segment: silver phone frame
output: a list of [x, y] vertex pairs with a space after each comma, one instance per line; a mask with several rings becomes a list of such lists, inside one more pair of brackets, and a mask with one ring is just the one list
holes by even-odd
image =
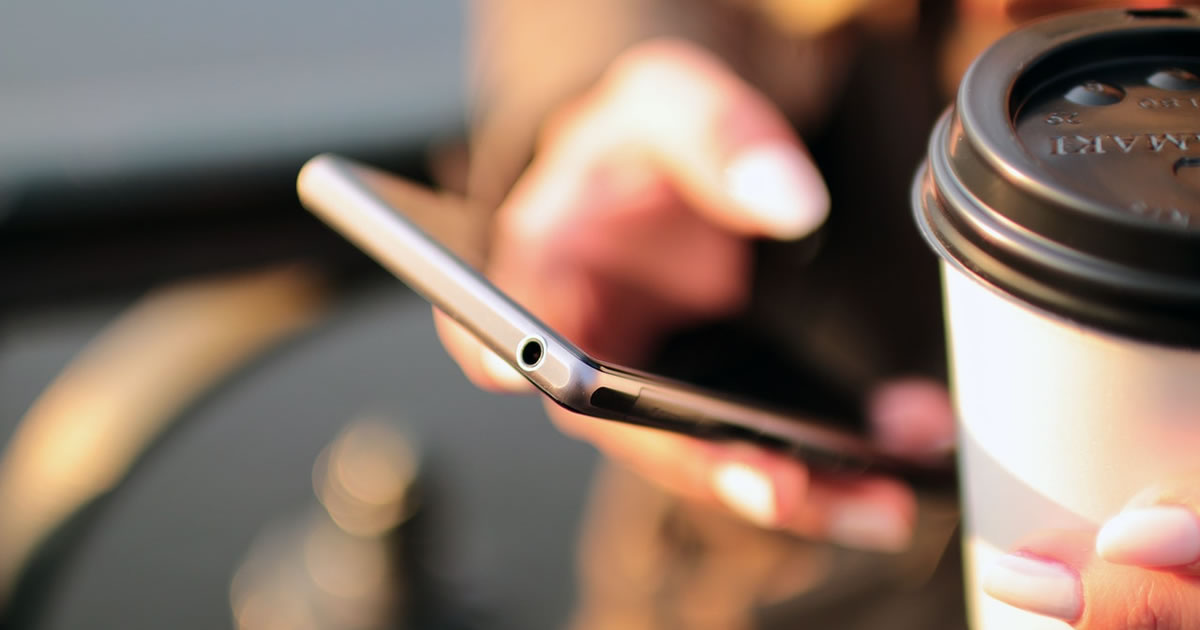
[[[606, 364], [589, 357], [503, 293], [476, 270], [439, 243], [384, 198], [379, 183], [391, 180], [416, 187], [393, 175], [335, 155], [324, 154], [307, 161], [298, 176], [297, 189], [303, 205], [477, 337], [485, 345], [559, 405], [585, 415], [662, 428], [714, 439], [746, 439], [790, 451], [827, 472], [862, 472], [870, 469], [923, 467], [882, 456], [863, 438], [784, 413], [731, 401], [695, 387], [626, 368]], [[535, 366], [524, 365], [519, 357], [524, 341], [533, 338], [543, 341], [543, 358]], [[444, 203], [444, 198], [426, 190], [428, 203]], [[418, 193], [413, 200], [405, 203], [425, 203]]]

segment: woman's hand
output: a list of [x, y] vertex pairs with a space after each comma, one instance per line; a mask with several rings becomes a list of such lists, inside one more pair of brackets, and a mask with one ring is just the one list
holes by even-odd
[[1121, 513], [1104, 524], [1098, 531], [1052, 531], [1034, 536], [994, 563], [984, 574], [984, 590], [990, 595], [1013, 606], [1066, 621], [1079, 630], [1166, 630], [1200, 628], [1200, 475], [1155, 485], [1138, 494]]
[[[810, 157], [785, 120], [766, 99], [709, 54], [684, 42], [658, 41], [634, 48], [614, 63], [599, 83], [547, 125], [535, 159], [498, 211], [488, 276], [500, 287], [581, 348], [601, 359], [634, 366], [648, 357], [663, 334], [678, 327], [734, 313], [747, 302], [751, 269], [750, 238], [794, 239], [820, 226], [829, 209], [829, 194]], [[549, 416], [567, 433], [585, 440], [671, 491], [701, 502], [729, 509], [761, 525], [870, 549], [899, 550], [907, 545], [915, 517], [915, 501], [910, 489], [893, 480], [878, 478], [833, 482], [810, 477], [805, 467], [793, 459], [747, 445], [714, 444], [655, 430], [579, 416], [548, 403]], [[943, 387], [923, 380], [891, 384], [878, 392], [870, 408], [883, 446], [896, 453], [924, 453], [949, 446], [953, 420]], [[448, 350], [474, 382], [490, 390], [522, 390], [530, 387], [523, 379], [445, 316], [437, 316], [438, 329]]]

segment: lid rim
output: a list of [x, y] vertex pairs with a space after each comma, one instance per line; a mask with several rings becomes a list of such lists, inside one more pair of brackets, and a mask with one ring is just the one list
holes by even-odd
[[1156, 309], [1133, 311], [1128, 308], [1129, 303], [1113, 303], [1088, 299], [1037, 280], [1008, 265], [988, 265], [985, 255], [966, 256], [962, 246], [977, 247], [966, 239], [954, 239], [958, 234], [952, 229], [946, 229], [946, 209], [936, 195], [938, 189], [928, 163], [924, 162], [919, 169], [911, 190], [913, 212], [918, 228], [928, 244], [945, 264], [1007, 298], [1015, 300], [1039, 312], [1104, 334], [1172, 348], [1200, 349], [1200, 302], [1192, 303], [1190, 309]]
[[[962, 183], [944, 151], [933, 151], [929, 156], [928, 167], [939, 196], [939, 205], [953, 207], [955, 212], [945, 212], [956, 233], [1000, 260], [1012, 265], [1032, 269], [1039, 269], [1075, 284], [1124, 293], [1132, 293], [1169, 301], [1179, 300], [1200, 302], [1200, 280], [1127, 265], [1076, 249], [1026, 228], [1009, 217], [992, 209]], [[939, 120], [932, 135], [934, 143], [944, 147], [950, 131], [950, 120]]]

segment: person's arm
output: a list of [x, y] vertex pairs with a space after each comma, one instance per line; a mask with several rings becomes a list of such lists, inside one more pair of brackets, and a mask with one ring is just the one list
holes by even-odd
[[531, 158], [539, 130], [564, 104], [588, 90], [617, 56], [638, 42], [660, 37], [690, 41], [717, 56], [774, 102], [800, 130], [817, 126], [834, 101], [850, 52], [852, 34], [842, 27], [857, 14], [868, 10], [875, 23], [910, 19], [916, 3], [909, 0], [805, 0], [789, 2], [736, 3], [714, 0], [474, 0], [470, 20], [470, 85], [471, 95], [469, 195], [487, 205], [498, 206]]
[[557, 108], [590, 86], [617, 53], [656, 30], [655, 9], [660, 0], [609, 0], [602, 2], [570, 0], [475, 0], [471, 3], [469, 69], [471, 111], [470, 130], [470, 156], [467, 194], [488, 207], [498, 206], [533, 154], [535, 138], [545, 119]]

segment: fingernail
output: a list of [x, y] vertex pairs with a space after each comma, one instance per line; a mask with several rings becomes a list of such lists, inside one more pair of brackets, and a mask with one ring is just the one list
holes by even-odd
[[823, 180], [807, 156], [794, 146], [783, 144], [774, 144], [747, 149], [735, 155], [725, 168], [726, 188], [729, 195], [755, 217], [770, 236], [783, 239], [799, 238], [813, 231], [825, 220], [829, 210], [829, 193]]
[[910, 524], [902, 517], [894, 512], [871, 503], [859, 503], [847, 502], [835, 506], [830, 513], [829, 538], [840, 545], [861, 549], [894, 552], [902, 551], [908, 547], [912, 534]]
[[774, 527], [777, 523], [777, 510], [774, 485], [768, 476], [752, 467], [741, 463], [727, 463], [717, 466], [712, 477], [712, 486], [717, 497], [731, 510], [752, 522], [767, 527]]
[[869, 411], [878, 445], [890, 453], [904, 456], [930, 458], [943, 456], [954, 450], [956, 444], [953, 415], [944, 386], [923, 380], [911, 379], [893, 381], [874, 392], [869, 402]]
[[514, 391], [524, 391], [530, 387], [529, 381], [519, 372], [489, 349], [483, 348], [481, 352], [481, 364], [488, 377], [504, 389]]
[[1104, 559], [1114, 563], [1147, 567], [1167, 567], [1187, 565], [1200, 560], [1200, 522], [1192, 511], [1182, 506], [1154, 506], [1124, 511], [1107, 522], [1099, 531], [1096, 542], [1097, 553]]
[[1000, 601], [1024, 610], [1070, 622], [1076, 620], [1082, 614], [1083, 602], [1081, 581], [1076, 572], [1060, 563], [1017, 554], [1006, 554], [993, 561], [984, 573], [982, 587], [987, 594]]

